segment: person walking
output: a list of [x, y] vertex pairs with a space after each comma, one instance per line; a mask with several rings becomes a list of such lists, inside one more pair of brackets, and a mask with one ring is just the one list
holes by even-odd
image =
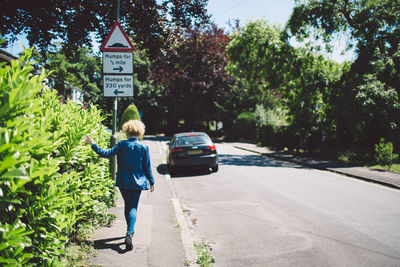
[[145, 126], [140, 120], [131, 120], [123, 124], [122, 129], [126, 134], [128, 139], [119, 142], [110, 149], [104, 150], [96, 144], [91, 136], [86, 136], [85, 138], [92, 148], [100, 157], [109, 158], [117, 154], [118, 172], [117, 170], [116, 185], [120, 191], [124, 201], [124, 209], [127, 226], [127, 231], [125, 239], [126, 251], [133, 250], [132, 236], [133, 237], [137, 214], [137, 208], [142, 190], [147, 190], [154, 191], [154, 179], [152, 173], [150, 160], [149, 149], [147, 145], [138, 139], [145, 133]]

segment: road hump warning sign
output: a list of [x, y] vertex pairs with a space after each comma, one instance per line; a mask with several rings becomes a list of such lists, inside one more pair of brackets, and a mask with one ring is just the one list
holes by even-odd
[[135, 49], [124, 30], [122, 28], [119, 22], [115, 22], [113, 25], [111, 30], [100, 48], [101, 52], [125, 52], [134, 51]]

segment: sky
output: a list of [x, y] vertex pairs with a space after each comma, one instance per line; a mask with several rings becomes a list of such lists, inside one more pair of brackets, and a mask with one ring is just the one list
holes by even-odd
[[[228, 21], [232, 22], [236, 19], [240, 19], [240, 25], [243, 26], [251, 20], [260, 19], [266, 20], [268, 23], [285, 25], [289, 18], [295, 5], [294, 0], [209, 0], [207, 8], [209, 13], [216, 24], [229, 31]], [[350, 60], [354, 59], [351, 51], [341, 55], [341, 52], [345, 49], [346, 37], [341, 36], [341, 39], [334, 40], [333, 45], [334, 49], [333, 53], [325, 53], [328, 57], [338, 62], [342, 62], [345, 60]], [[17, 42], [15, 42], [13, 46], [6, 49], [5, 50], [15, 55], [22, 51], [21, 44], [28, 48], [28, 42], [22, 35]], [[294, 47], [301, 44], [293, 43]]]
[[227, 27], [227, 23], [229, 20], [240, 19], [240, 24], [244, 25], [252, 19], [262, 19], [266, 20], [270, 23], [278, 23], [284, 25], [288, 20], [292, 10], [294, 7], [294, 0], [210, 0], [207, 7], [209, 12], [213, 17], [215, 23], [222, 27]]

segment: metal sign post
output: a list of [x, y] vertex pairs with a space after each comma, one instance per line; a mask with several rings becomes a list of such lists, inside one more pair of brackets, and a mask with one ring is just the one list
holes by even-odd
[[[117, 121], [118, 97], [133, 97], [133, 57], [132, 53], [135, 49], [133, 45], [119, 23], [120, 15], [120, 0], [117, 0], [116, 15], [117, 19], [108, 35], [104, 41], [100, 49], [103, 53], [103, 81], [104, 97], [114, 97], [113, 113], [112, 134], [110, 142], [111, 147], [115, 146], [117, 141]], [[110, 160], [110, 170], [112, 178], [115, 182], [117, 166], [116, 156], [113, 156]]]

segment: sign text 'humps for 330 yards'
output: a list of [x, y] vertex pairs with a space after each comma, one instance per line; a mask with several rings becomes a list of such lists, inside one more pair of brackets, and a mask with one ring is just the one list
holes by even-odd
[[133, 97], [133, 75], [104, 75], [104, 80], [103, 78], [104, 86], [104, 96], [107, 97]]

